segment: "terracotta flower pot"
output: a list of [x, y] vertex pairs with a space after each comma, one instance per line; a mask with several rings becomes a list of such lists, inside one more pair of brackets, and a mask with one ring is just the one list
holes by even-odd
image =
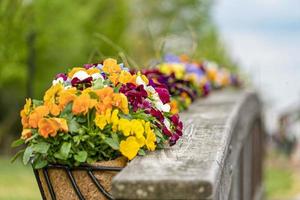
[[[43, 169], [37, 170], [39, 177], [42, 189], [44, 193], [44, 197], [48, 200], [52, 200], [51, 192], [47, 183], [47, 178], [44, 174], [47, 173], [53, 189], [53, 191], [57, 200], [66, 200], [64, 199], [73, 200], [79, 200], [78, 194], [76, 192], [68, 174], [67, 170], [60, 168], [55, 168], [55, 164], [54, 167], [48, 167], [47, 172]], [[108, 199], [97, 187], [89, 174], [88, 175], [89, 170], [82, 168], [75, 168], [70, 170], [74, 179], [83, 198], [87, 200], [104, 200]], [[112, 182], [113, 177], [118, 173], [117, 171], [97, 170], [91, 170], [92, 173], [97, 180], [103, 187], [108, 194], [111, 190]], [[114, 160], [98, 162], [91, 165], [91, 166], [96, 167], [125, 167], [128, 160], [124, 157], [120, 157]]]

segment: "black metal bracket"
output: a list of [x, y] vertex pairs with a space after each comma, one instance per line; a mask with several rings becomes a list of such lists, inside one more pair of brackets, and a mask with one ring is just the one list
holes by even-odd
[[[93, 173], [93, 171], [115, 171], [117, 172], [122, 170], [123, 168], [122, 167], [118, 167], [100, 166], [84, 165], [76, 167], [70, 167], [65, 165], [55, 164], [50, 164], [44, 168], [41, 169], [44, 176], [52, 200], [56, 200], [56, 196], [49, 175], [48, 170], [51, 169], [64, 169], [69, 179], [76, 194], [80, 200], [85, 200], [85, 199], [80, 190], [80, 189], [77, 184], [73, 175], [72, 171], [77, 170], [86, 171], [86, 172], [93, 182], [97, 188], [99, 192], [101, 192], [106, 198], [110, 200], [114, 200], [113, 196], [107, 191], [104, 188], [101, 184], [97, 179]], [[40, 192], [43, 200], [47, 200], [46, 197], [44, 189], [43, 189], [40, 177], [38, 170], [33, 168], [34, 175], [35, 175]]]

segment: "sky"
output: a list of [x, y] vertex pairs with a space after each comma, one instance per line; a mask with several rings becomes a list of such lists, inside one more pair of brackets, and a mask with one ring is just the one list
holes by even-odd
[[223, 41], [234, 59], [240, 64], [242, 71], [247, 74], [260, 94], [265, 104], [266, 127], [269, 132], [276, 132], [277, 124], [277, 117], [285, 110], [300, 104], [300, 6], [300, 0], [294, 0], [216, 0], [216, 4], [213, 11], [213, 17], [220, 31]]

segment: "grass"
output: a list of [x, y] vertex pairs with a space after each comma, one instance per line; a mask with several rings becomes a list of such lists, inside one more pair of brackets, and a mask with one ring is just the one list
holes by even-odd
[[271, 200], [288, 199], [292, 199], [299, 195], [300, 191], [300, 176], [299, 169], [292, 166], [288, 158], [282, 155], [278, 154], [274, 154], [274, 152], [269, 153], [265, 162], [264, 177], [264, 183], [267, 199]]
[[26, 167], [20, 162], [16, 161], [15, 163], [11, 164], [9, 158], [4, 157], [0, 157], [0, 200], [36, 200], [41, 199], [39, 192], [32, 169], [31, 167]]
[[272, 168], [271, 166], [266, 169], [265, 174], [265, 181], [266, 193], [269, 198], [277, 197], [280, 196], [284, 197], [286, 196], [290, 196], [291, 189], [294, 181], [292, 176], [292, 172], [289, 170], [285, 169], [281, 169], [273, 166]]

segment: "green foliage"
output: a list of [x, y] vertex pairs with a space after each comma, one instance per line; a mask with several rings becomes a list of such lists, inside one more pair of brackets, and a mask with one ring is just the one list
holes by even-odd
[[[213, 1], [207, 0], [178, 0], [174, 1], [164, 0], [143, 1], [137, 0], [130, 1], [122, 0], [109, 1], [105, 0], [76, 1], [68, 0], [36, 0], [32, 1], [18, 0], [1, 0], [0, 5], [0, 90], [1, 94], [0, 103], [0, 146], [6, 134], [20, 132], [20, 126], [18, 112], [26, 96], [41, 99], [43, 91], [50, 86], [52, 80], [56, 73], [63, 71], [70, 67], [98, 61], [105, 56], [120, 56], [125, 63], [129, 63], [134, 67], [138, 66], [145, 67], [145, 64], [154, 58], [158, 59], [167, 51], [175, 53], [185, 53], [196, 58], [208, 58], [235, 69], [236, 64], [232, 61], [220, 39], [217, 30], [213, 24], [210, 14]], [[72, 130], [76, 133], [76, 124], [70, 119]], [[101, 88], [103, 83], [99, 82], [96, 87]]]

